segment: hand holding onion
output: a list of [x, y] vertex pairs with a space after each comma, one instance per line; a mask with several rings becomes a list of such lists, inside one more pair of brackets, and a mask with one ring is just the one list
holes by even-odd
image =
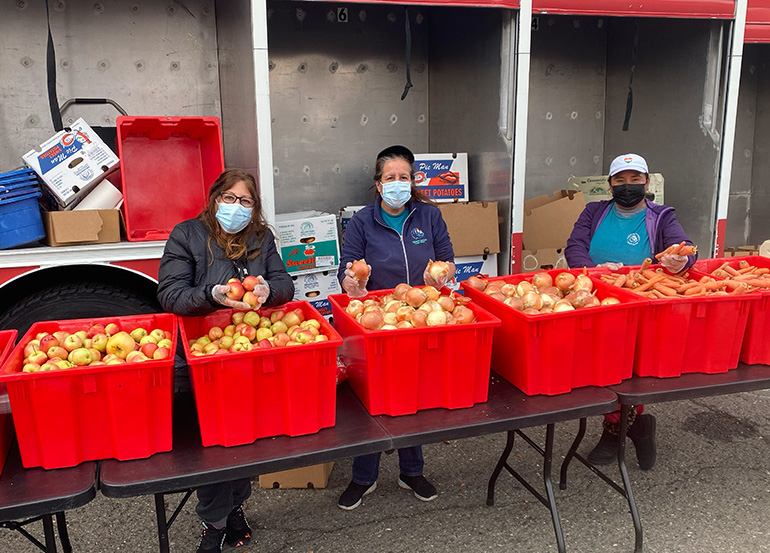
[[426, 267], [423, 277], [426, 285], [430, 285], [439, 290], [445, 286], [447, 282], [454, 277], [454, 264], [441, 261], [434, 261], [430, 260]]
[[342, 282], [342, 287], [347, 293], [349, 297], [354, 298], [362, 297], [367, 295], [367, 291], [366, 287], [371, 271], [371, 266], [367, 265], [364, 259], [346, 263], [345, 277]]

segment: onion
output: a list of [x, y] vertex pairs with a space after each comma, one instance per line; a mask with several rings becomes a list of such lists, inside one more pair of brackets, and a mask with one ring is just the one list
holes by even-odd
[[379, 306], [379, 304], [377, 300], [370, 298], [369, 299], [363, 300], [363, 304], [365, 307], [372, 306]]
[[396, 328], [400, 329], [403, 328], [412, 328], [413, 326], [409, 321], [405, 320], [401, 320], [396, 324]]
[[400, 283], [394, 288], [393, 293], [395, 299], [402, 301], [406, 301], [405, 298], [406, 292], [412, 287], [406, 283]]
[[384, 307], [382, 308], [386, 312], [393, 312], [395, 313], [398, 309], [404, 305], [401, 301], [393, 299], [387, 302], [383, 302]]
[[507, 297], [503, 294], [499, 292], [493, 292], [493, 293], [488, 295], [491, 295], [489, 296], [499, 301], [504, 302], [506, 298]]
[[614, 297], [607, 297], [602, 300], [601, 299], [600, 305], [612, 305], [621, 303], [620, 300]]
[[497, 283], [491, 283], [485, 288], [484, 292], [485, 294], [490, 295], [497, 293], [502, 294], [501, 290], [501, 286]]
[[413, 307], [416, 308], [422, 305], [428, 298], [427, 294], [420, 288], [416, 287], [411, 287], [407, 292], [405, 298], [407, 303]]
[[539, 311], [539, 313], [545, 314], [554, 312], [553, 311], [553, 306], [543, 306]]
[[396, 299], [394, 294], [392, 293], [388, 293], [384, 295], [379, 297], [379, 302], [381, 305], [385, 305], [391, 301], [395, 299]]
[[364, 280], [368, 278], [370, 274], [370, 270], [364, 259], [360, 259], [352, 262], [350, 269], [354, 274], [354, 278], [358, 280]]
[[591, 279], [587, 275], [580, 273], [576, 278], [574, 283], [571, 287], [575, 290], [585, 290], [589, 292], [593, 291], [593, 283]]
[[410, 319], [411, 315], [414, 311], [413, 307], [406, 305], [401, 306], [396, 312], [396, 316], [399, 321], [407, 321]]
[[426, 311], [420, 310], [416, 310], [412, 313], [410, 321], [414, 327], [421, 327], [426, 326], [426, 322], [428, 314]]
[[537, 290], [542, 294], [546, 294], [550, 295], [556, 299], [561, 299], [563, 296], [562, 292], [557, 287], [553, 286], [548, 286]]
[[433, 300], [434, 301], [438, 299], [440, 294], [438, 290], [434, 287], [430, 285], [426, 285], [422, 287], [422, 289], [426, 294], [427, 295], [429, 300]]
[[524, 308], [521, 298], [515, 296], [504, 299], [505, 304], [510, 306], [519, 311], [522, 311]]
[[467, 307], [463, 306], [457, 306], [452, 313], [456, 322], [459, 324], [467, 324], [471, 323], [475, 320], [475, 316], [472, 310]]
[[449, 274], [449, 266], [446, 262], [442, 261], [432, 261], [428, 267], [428, 271], [431, 277], [436, 281], [443, 279]]
[[370, 330], [379, 330], [383, 326], [384, 322], [382, 313], [378, 310], [370, 310], [364, 312], [361, 316], [359, 321], [362, 326]]
[[382, 330], [396, 330], [397, 328], [397, 326], [390, 324], [385, 324], [379, 329]]
[[447, 318], [446, 313], [442, 310], [435, 310], [430, 313], [427, 316], [426, 322], [428, 326], [434, 326], [443, 325], [447, 323]]
[[429, 313], [433, 310], [433, 306], [429, 303], [431, 302], [427, 301], [424, 303], [419, 307], [416, 309], [419, 310], [426, 312], [424, 313]]
[[522, 311], [522, 313], [531, 315], [535, 315], [540, 314], [540, 311], [536, 309], [532, 308], [527, 308]]
[[531, 283], [526, 281], [523, 281], [517, 284], [517, 295], [521, 297], [528, 292], [536, 292], [535, 287]]
[[346, 312], [352, 316], [356, 317], [362, 313], [364, 309], [364, 305], [362, 301], [357, 299], [352, 299], [346, 308]]
[[552, 310], [553, 306], [558, 300], [550, 295], [545, 293], [541, 293], [540, 296], [542, 300], [542, 306], [541, 311], [544, 309]]
[[521, 298], [525, 310], [531, 308], [538, 310], [542, 308], [543, 302], [541, 297], [538, 293], [533, 291], [529, 291], [522, 295]]
[[455, 302], [451, 297], [447, 296], [442, 296], [438, 298], [437, 302], [441, 307], [444, 311], [451, 312], [455, 309]]
[[563, 272], [558, 274], [554, 280], [554, 284], [557, 288], [563, 292], [565, 292], [572, 286], [575, 281], [575, 276], [571, 273], [567, 272]]
[[428, 299], [422, 307], [424, 306], [430, 308], [431, 311], [440, 310], [444, 310], [441, 306], [437, 301]]
[[487, 282], [475, 275], [470, 277], [464, 281], [470, 287], [483, 292], [487, 286]]
[[385, 325], [391, 325], [395, 326], [398, 322], [397, 315], [393, 312], [386, 312], [383, 316], [383, 321]]
[[560, 300], [555, 303], [553, 309], [554, 313], [558, 312], [569, 311], [576, 309], [566, 300]]
[[553, 279], [549, 273], [545, 272], [541, 272], [535, 274], [532, 278], [532, 284], [537, 290], [542, 292], [542, 288], [548, 287], [553, 285]]
[[574, 297], [571, 302], [573, 306], [577, 309], [592, 305], [593, 301], [593, 297], [591, 293], [585, 290], [578, 290], [574, 293]]
[[516, 285], [510, 283], [506, 283], [501, 287], [500, 291], [507, 297], [509, 297], [517, 295], [517, 289]]

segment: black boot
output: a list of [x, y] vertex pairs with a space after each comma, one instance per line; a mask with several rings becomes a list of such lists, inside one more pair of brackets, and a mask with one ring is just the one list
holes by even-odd
[[652, 415], [647, 414], [637, 415], [635, 422], [628, 430], [628, 435], [634, 443], [639, 467], [643, 470], [649, 470], [654, 467], [656, 460], [656, 418]]
[[594, 465], [607, 465], [617, 460], [617, 453], [619, 438], [617, 432], [612, 432], [606, 425], [598, 443], [588, 455], [587, 460]]

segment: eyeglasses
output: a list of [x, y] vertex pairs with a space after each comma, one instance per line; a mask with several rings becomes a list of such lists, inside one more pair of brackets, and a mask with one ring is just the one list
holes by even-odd
[[238, 196], [229, 192], [225, 192], [220, 194], [222, 201], [227, 204], [233, 204], [239, 202], [244, 207], [249, 208], [253, 208], [255, 204], [255, 200], [251, 197], [247, 196]]

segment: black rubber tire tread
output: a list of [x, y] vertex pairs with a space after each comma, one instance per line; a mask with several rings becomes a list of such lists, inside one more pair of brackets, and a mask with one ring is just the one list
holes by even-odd
[[35, 322], [43, 321], [133, 315], [163, 311], [153, 297], [151, 300], [136, 293], [116, 285], [99, 282], [65, 282], [35, 292], [23, 298], [0, 316], [0, 329], [17, 329], [20, 338]]

